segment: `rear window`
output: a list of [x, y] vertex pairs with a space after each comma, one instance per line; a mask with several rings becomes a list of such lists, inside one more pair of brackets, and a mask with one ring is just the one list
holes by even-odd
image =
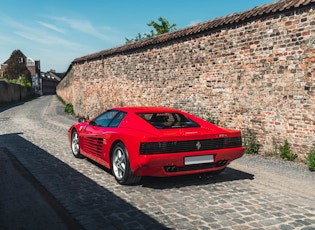
[[178, 113], [139, 113], [137, 115], [145, 120], [156, 128], [158, 129], [173, 128], [178, 128], [195, 127], [199, 127], [199, 125], [198, 124], [182, 114]]

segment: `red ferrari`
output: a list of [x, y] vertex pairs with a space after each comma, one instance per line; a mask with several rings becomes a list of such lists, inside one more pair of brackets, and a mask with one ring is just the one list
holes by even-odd
[[79, 122], [70, 127], [68, 135], [73, 155], [78, 158], [87, 157], [112, 170], [114, 176], [118, 183], [123, 184], [131, 184], [140, 182], [141, 176], [158, 176], [160, 177], [209, 172], [219, 172], [225, 169], [231, 161], [241, 157], [245, 151], [242, 145], [241, 131], [233, 130], [218, 127], [213, 124], [185, 112], [175, 109], [159, 107], [123, 107], [121, 108], [114, 108], [106, 111], [92, 120], [87, 120], [83, 118], [79, 118]]

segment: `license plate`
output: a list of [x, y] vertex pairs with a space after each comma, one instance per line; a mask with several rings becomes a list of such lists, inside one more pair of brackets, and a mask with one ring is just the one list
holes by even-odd
[[206, 163], [212, 163], [214, 162], [214, 158], [213, 155], [205, 155], [203, 156], [199, 156], [185, 157], [184, 159], [185, 165], [201, 164]]

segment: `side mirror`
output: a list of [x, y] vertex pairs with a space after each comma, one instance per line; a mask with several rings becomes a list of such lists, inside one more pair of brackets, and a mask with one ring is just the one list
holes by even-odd
[[86, 120], [84, 117], [80, 117], [78, 120], [79, 123], [83, 123], [87, 121]]

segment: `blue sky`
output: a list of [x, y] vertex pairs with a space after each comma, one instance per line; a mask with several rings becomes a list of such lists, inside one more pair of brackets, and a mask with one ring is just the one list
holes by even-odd
[[14, 50], [20, 49], [25, 55], [41, 62], [41, 70], [45, 72], [51, 69], [61, 72], [66, 71], [73, 60], [78, 57], [108, 49], [125, 44], [125, 38], [133, 38], [139, 33], [149, 33], [152, 28], [146, 25], [152, 20], [157, 21], [160, 16], [177, 25], [177, 29], [185, 28], [199, 22], [203, 22], [226, 15], [251, 9], [256, 6], [270, 3], [277, 0], [161, 0], [157, 1], [147, 0], [93, 0], [89, 1], [73, 0], [30, 0], [26, 1], [14, 0], [6, 1], [0, 0], [1, 4], [0, 13], [0, 63], [5, 62]]

